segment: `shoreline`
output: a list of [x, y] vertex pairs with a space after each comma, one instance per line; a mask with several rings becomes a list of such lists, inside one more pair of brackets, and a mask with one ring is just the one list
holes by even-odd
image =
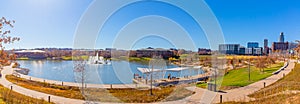
[[[72, 82], [68, 82], [53, 80], [46, 79], [34, 77], [27, 75], [23, 75], [25, 74], [18, 73], [19, 77], [22, 78], [34, 81], [44, 82], [53, 84], [62, 85], [69, 86], [80, 87], [81, 85], [81, 83]], [[89, 88], [128, 88], [145, 87], [149, 87], [150, 89], [150, 86], [145, 84], [94, 84], [86, 83], [85, 86]], [[8, 69], [13, 69], [15, 72], [15, 68], [10, 68]], [[154, 85], [153, 87], [155, 87]]]
[[[43, 73], [45, 76], [46, 77], [34, 74], [35, 70], [38, 70], [44, 72], [49, 72], [50, 69], [51, 70], [55, 71], [55, 70], [51, 67], [55, 67], [53, 65], [51, 66], [42, 67], [36, 68], [37, 67], [32, 67], [31, 62], [31, 60], [23, 60], [19, 61], [16, 61], [20, 63], [25, 65], [20, 65], [27, 68], [31, 68], [30, 69], [29, 75], [26, 74], [26, 79], [33, 78], [40, 80], [40, 81], [47, 80], [55, 81], [60, 83], [63, 82], [76, 83], [81, 81], [76, 81], [73, 75], [72, 74], [73, 72], [71, 68], [72, 62], [72, 60], [64, 61], [58, 61], [58, 63], [66, 63], [64, 64], [68, 66], [63, 68], [67, 71], [63, 71], [61, 72], [65, 72], [60, 74], [55, 74], [57, 72], [54, 72], [54, 74], [51, 73]], [[105, 82], [93, 82], [88, 84], [92, 84], [111, 85], [122, 85], [127, 84], [131, 85], [134, 84], [133, 80], [130, 80], [134, 78], [133, 77], [127, 76], [128, 80], [126, 79], [125, 83], [121, 83], [123, 82], [113, 80], [114, 83], [111, 83], [107, 80], [105, 80], [109, 78], [109, 75], [108, 77], [104, 77], [104, 81], [102, 77], [102, 80]], [[129, 63], [138, 64], [137, 67], [141, 66], [140, 65], [140, 63], [124, 61], [120, 62], [121, 60], [118, 62], [117, 60], [116, 63], [118, 66], [118, 63]], [[52, 62], [56, 63], [55, 61], [51, 60], [32, 60], [32, 62], [37, 61], [44, 61], [46, 65], [49, 62], [53, 63]], [[181, 77], [183, 77], [185, 75], [190, 75], [192, 76], [197, 74], [197, 72], [190, 73], [187, 71], [183, 71], [188, 73], [183, 73]], [[203, 72], [204, 73], [206, 73], [209, 68], [207, 67], [201, 67], [201, 72], [199, 69], [199, 74]], [[131, 67], [131, 71], [132, 69], [135, 73], [139, 73], [139, 71], [135, 72], [136, 71], [135, 67]], [[171, 64], [169, 65], [172, 67], [181, 67]], [[68, 77], [65, 77], [63, 73], [68, 73]], [[175, 75], [173, 76], [180, 77], [176, 73], [172, 73]], [[41, 69], [49, 69], [49, 70], [44, 70], [44, 71]], [[171, 71], [166, 71], [171, 73], [173, 72]], [[56, 65], [61, 65], [59, 64], [53, 64]], [[22, 62], [26, 62], [27, 63], [24, 63]], [[104, 68], [104, 69], [108, 69], [107, 68]], [[60, 68], [60, 66], [57, 67]], [[109, 69], [111, 69], [112, 68], [108, 68]], [[108, 71], [110, 70], [105, 70]], [[87, 66], [89, 66], [88, 64]], [[100, 69], [102, 69], [101, 67]], [[113, 73], [112, 71], [111, 73]], [[21, 74], [23, 74], [22, 72]], [[132, 74], [134, 74], [133, 72]], [[140, 75], [142, 75], [141, 73]]]

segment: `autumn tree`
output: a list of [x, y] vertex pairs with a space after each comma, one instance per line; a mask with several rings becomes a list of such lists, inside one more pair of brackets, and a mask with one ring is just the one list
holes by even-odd
[[255, 67], [259, 69], [260, 69], [261, 72], [264, 72], [264, 68], [268, 67], [266, 65], [266, 58], [264, 57], [260, 57], [258, 58], [257, 59], [257, 60], [255, 64]]
[[295, 41], [298, 43], [298, 44], [296, 48], [294, 48], [295, 53], [296, 51], [297, 60], [299, 60], [300, 52], [300, 41], [298, 40]]
[[5, 44], [11, 44], [15, 42], [15, 41], [19, 41], [21, 39], [17, 37], [11, 37], [11, 35], [10, 37], [11, 31], [10, 29], [14, 28], [14, 25], [12, 25], [16, 22], [13, 20], [7, 20], [6, 18], [2, 17], [0, 20], [0, 64], [3, 65], [7, 65], [10, 59], [15, 59], [15, 55], [11, 55], [6, 51], [5, 50]]
[[233, 58], [228, 60], [228, 64], [231, 65], [232, 69], [236, 69], [237, 60], [235, 56]]
[[269, 56], [268, 55], [265, 59], [267, 66], [271, 67], [272, 64], [275, 64], [276, 60], [274, 57]]

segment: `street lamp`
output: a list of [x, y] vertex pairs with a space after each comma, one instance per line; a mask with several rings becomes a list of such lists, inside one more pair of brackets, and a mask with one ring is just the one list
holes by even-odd
[[151, 77], [150, 81], [151, 79], [150, 84], [151, 82], [150, 87], [150, 95], [153, 95], [153, 88], [152, 90], [153, 82], [153, 64], [152, 66], [151, 70], [152, 68], [151, 73]]
[[217, 68], [215, 68], [215, 74], [214, 78], [215, 76], [215, 81], [214, 90], [216, 93], [217, 81]]
[[248, 81], [250, 81], [250, 57], [248, 60]]
[[166, 66], [166, 62], [162, 59], [159, 57], [154, 57], [150, 60], [149, 65], [149, 69], [151, 70], [150, 77], [150, 95], [153, 95], [153, 76], [154, 68], [159, 69], [161, 69], [162, 72], [165, 66]]

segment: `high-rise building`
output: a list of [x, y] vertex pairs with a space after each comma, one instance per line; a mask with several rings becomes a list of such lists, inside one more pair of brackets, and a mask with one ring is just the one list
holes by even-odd
[[262, 55], [263, 53], [263, 48], [261, 47], [257, 47], [259, 48], [246, 48], [245, 51], [245, 55]]
[[261, 47], [259, 48], [253, 48], [253, 55], [262, 55], [263, 53], [263, 48]]
[[239, 54], [239, 50], [240, 44], [220, 44], [219, 47], [219, 52], [225, 54]]
[[282, 32], [280, 33], [279, 42], [284, 42], [284, 33]]
[[259, 48], [259, 43], [257, 42], [248, 42], [247, 44], [247, 48]]
[[242, 46], [240, 46], [239, 51], [239, 55], [245, 55], [246, 51], [245, 53], [246, 49], [246, 48]]
[[264, 47], [268, 47], [268, 39], [264, 39]]
[[281, 51], [287, 51], [289, 47], [289, 43], [287, 42], [274, 42], [272, 46], [272, 52]]
[[262, 52], [266, 55], [270, 54], [269, 53], [268, 40], [269, 39], [264, 39], [264, 52]]
[[288, 42], [284, 42], [284, 33], [282, 32], [280, 33], [279, 42], [273, 42], [272, 47], [272, 52], [281, 51], [287, 51], [289, 47], [289, 43]]
[[253, 48], [246, 48], [245, 51], [245, 55], [252, 55], [253, 53]]

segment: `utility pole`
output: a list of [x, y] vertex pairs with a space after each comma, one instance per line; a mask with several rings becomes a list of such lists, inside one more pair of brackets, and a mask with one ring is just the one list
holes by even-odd
[[248, 81], [252, 81], [250, 79], [250, 57], [248, 60]]
[[217, 87], [216, 89], [217, 85], [217, 68], [215, 68], [215, 82], [214, 89], [216, 93], [217, 89], [216, 91]]
[[[153, 78], [154, 70], [155, 72], [159, 71], [163, 71], [163, 68], [166, 66], [166, 62], [162, 59], [161, 59], [158, 57], [153, 57], [149, 62], [149, 66], [148, 68], [150, 72], [151, 76], [150, 74], [150, 86], [151, 84], [150, 89], [150, 95], [154, 95], [153, 92], [153, 84], [154, 84], [153, 82]], [[158, 70], [161, 69], [162, 69], [162, 70]], [[155, 70], [154, 69], [155, 67]]]
[[153, 95], [152, 86], [153, 82], [152, 84], [153, 80], [153, 64], [152, 64], [151, 77], [150, 81], [151, 79], [150, 84], [151, 84], [150, 87], [150, 95]]

